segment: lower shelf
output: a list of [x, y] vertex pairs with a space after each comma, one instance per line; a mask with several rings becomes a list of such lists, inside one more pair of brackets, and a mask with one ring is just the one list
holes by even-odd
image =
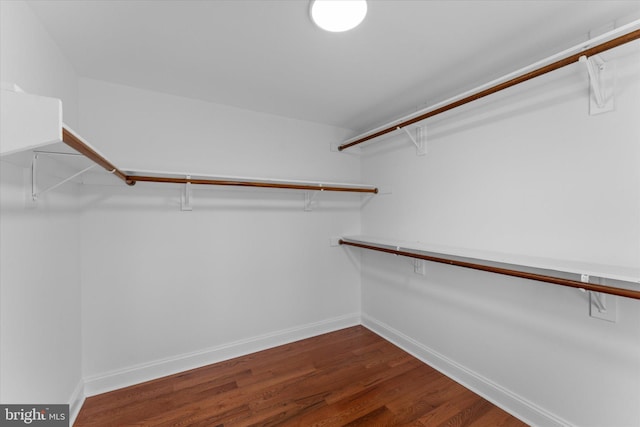
[[[461, 250], [457, 251], [453, 248], [438, 248], [417, 243], [400, 242], [377, 238], [361, 236], [341, 238], [340, 244], [350, 246], [418, 259], [499, 274], [539, 281], [556, 285], [565, 286], [635, 299], [640, 299], [640, 287], [638, 283], [639, 274], [631, 269], [627, 269], [621, 272], [613, 272], [613, 267], [564, 262], [556, 260], [546, 260], [542, 258], [526, 257], [520, 257], [518, 262], [513, 262], [517, 258], [508, 255], [487, 252], [485, 257], [480, 257], [481, 252], [477, 251]], [[589, 282], [592, 277], [611, 279], [623, 282], [629, 286], [610, 286]], [[553, 272], [580, 274], [580, 281], [554, 275]], [[533, 268], [545, 270], [545, 274], [528, 271]]]

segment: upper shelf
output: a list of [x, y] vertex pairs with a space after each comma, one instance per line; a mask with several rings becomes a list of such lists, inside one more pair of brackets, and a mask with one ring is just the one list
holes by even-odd
[[26, 94], [17, 88], [3, 85], [2, 94], [2, 139], [0, 156], [5, 157], [10, 156], [14, 157], [21, 153], [28, 153], [46, 145], [58, 147], [50, 150], [60, 152], [58, 145], [62, 142], [72, 149], [119, 178], [129, 185], [133, 185], [137, 182], [149, 182], [183, 184], [226, 186], [290, 189], [294, 190], [344, 192], [377, 194], [378, 190], [375, 186], [349, 183], [318, 182], [264, 178], [238, 177], [155, 171], [147, 171], [123, 170], [117, 167], [94, 147], [62, 122], [62, 106], [60, 100]]
[[189, 183], [193, 184], [227, 186], [291, 189], [310, 191], [323, 191], [369, 193], [374, 194], [378, 192], [377, 188], [373, 186], [350, 183], [326, 182], [320, 182], [297, 180], [289, 180], [266, 178], [212, 175], [204, 174], [193, 174], [184, 172], [148, 171], [144, 170], [125, 169], [126, 177], [135, 182], [158, 182], [184, 184]]
[[0, 132], [0, 155], [5, 156], [22, 151], [34, 149], [42, 146], [62, 142], [62, 103], [59, 99], [33, 95], [25, 93], [17, 86], [3, 83], [1, 91], [0, 102], [1, 121]]
[[640, 19], [577, 45], [480, 86], [456, 96], [366, 132], [348, 140], [337, 147], [341, 151], [399, 130], [409, 127], [429, 118], [469, 103], [561, 68], [579, 61], [587, 60], [591, 57], [640, 38]]

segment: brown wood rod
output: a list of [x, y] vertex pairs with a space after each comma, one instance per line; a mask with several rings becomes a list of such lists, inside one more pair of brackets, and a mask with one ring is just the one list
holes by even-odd
[[340, 239], [339, 244], [351, 246], [398, 255], [440, 263], [505, 275], [559, 285], [582, 289], [635, 299], [640, 299], [640, 291], [632, 290], [582, 282], [555, 277], [520, 271], [467, 262], [419, 254], [402, 250], [391, 249], [383, 247], [366, 244], [347, 241]]
[[108, 171], [119, 177], [129, 185], [134, 185], [135, 181], [131, 180], [125, 173], [120, 170], [85, 143], [71, 131], [64, 127], [62, 128], [63, 142], [72, 148], [85, 156]]
[[239, 181], [219, 179], [204, 179], [163, 177], [146, 175], [144, 176], [128, 175], [119, 169], [89, 146], [71, 131], [63, 126], [63, 142], [72, 148], [85, 156], [108, 171], [119, 177], [129, 185], [133, 185], [138, 181], [148, 182], [169, 183], [205, 185], [236, 186], [289, 189], [321, 191], [368, 193], [378, 194], [378, 188], [350, 187], [344, 187], [328, 185], [297, 184], [289, 183], [274, 183], [254, 181]]
[[320, 191], [349, 192], [364, 193], [370, 193], [377, 194], [378, 188], [349, 187], [329, 186], [323, 186], [307, 184], [275, 183], [252, 181], [241, 181], [218, 179], [175, 178], [171, 177], [143, 176], [130, 175], [126, 177], [132, 181], [186, 184], [187, 183], [198, 185], [238, 186], [251, 187], [290, 189]]
[[576, 62], [583, 56], [589, 57], [595, 55], [640, 38], [640, 30], [636, 30], [631, 32], [562, 59], [527, 73], [481, 91], [433, 110], [385, 128], [369, 135], [363, 137], [351, 142], [340, 145], [337, 149], [340, 151], [389, 133], [401, 128], [411, 125], [426, 119], [471, 102], [516, 85]]

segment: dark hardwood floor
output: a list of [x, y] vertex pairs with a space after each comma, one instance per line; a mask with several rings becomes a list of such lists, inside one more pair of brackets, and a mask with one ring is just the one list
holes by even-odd
[[525, 424], [361, 326], [357, 326], [316, 337], [88, 398], [75, 422], [74, 427], [95, 426], [305, 426], [456, 426], [525, 426]]

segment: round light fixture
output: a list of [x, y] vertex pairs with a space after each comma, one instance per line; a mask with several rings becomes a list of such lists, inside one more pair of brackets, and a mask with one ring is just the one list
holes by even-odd
[[342, 32], [350, 30], [359, 25], [365, 18], [367, 11], [367, 5], [366, 0], [314, 0], [311, 4], [311, 16], [314, 23], [324, 30], [332, 32]]

